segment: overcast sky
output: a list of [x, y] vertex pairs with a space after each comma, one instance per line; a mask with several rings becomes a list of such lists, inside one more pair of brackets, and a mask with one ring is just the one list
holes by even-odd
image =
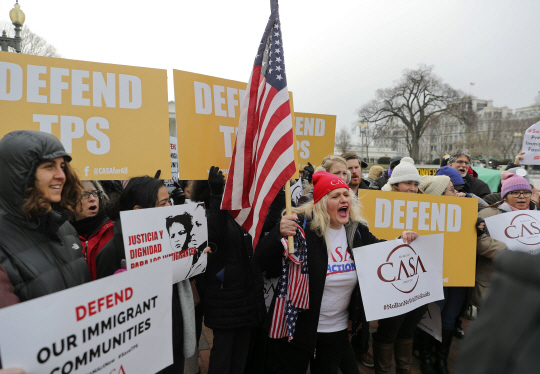
[[[435, 66], [435, 73], [455, 88], [468, 93], [472, 81], [472, 94], [479, 98], [493, 100], [494, 106], [507, 106], [513, 109], [530, 105], [540, 90], [540, 50], [537, 39], [540, 34], [540, 1], [466, 0], [342, 0], [330, 1], [308, 0], [280, 0], [280, 11], [288, 85], [294, 96], [295, 111], [337, 115], [338, 127], [349, 126], [357, 122], [356, 110], [373, 98], [377, 89], [391, 86], [405, 68], [415, 68], [421, 63]], [[241, 81], [248, 81], [254, 57], [270, 12], [269, 0], [140, 1], [112, 0], [75, 1], [71, 0], [19, 0], [26, 15], [26, 25], [55, 46], [64, 58], [118, 64], [167, 69], [169, 78], [169, 100], [174, 100], [172, 68]], [[9, 20], [9, 11], [16, 0], [0, 0], [0, 19]]]

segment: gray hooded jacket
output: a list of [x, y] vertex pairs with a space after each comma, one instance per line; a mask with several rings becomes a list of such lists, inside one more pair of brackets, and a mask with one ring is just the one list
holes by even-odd
[[0, 263], [5, 269], [14, 288], [14, 293], [23, 301], [35, 298], [82, 284], [91, 280], [88, 268], [82, 254], [81, 245], [76, 231], [67, 221], [69, 215], [67, 211], [52, 211], [37, 217], [30, 217], [22, 212], [21, 207], [24, 200], [24, 191], [33, 184], [35, 171], [41, 162], [59, 157], [71, 158], [56, 137], [47, 133], [35, 131], [14, 131], [0, 139]]

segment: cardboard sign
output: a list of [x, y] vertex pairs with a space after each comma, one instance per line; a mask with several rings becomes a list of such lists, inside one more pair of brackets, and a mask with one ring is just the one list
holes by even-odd
[[418, 171], [420, 175], [421, 176], [428, 175], [435, 176], [435, 175], [438, 170], [438, 168], [426, 168], [418, 167]]
[[271, 305], [275, 291], [279, 278], [273, 278], [267, 279], [265, 276], [264, 281], [264, 294], [266, 310], [268, 311]]
[[302, 170], [307, 165], [308, 161], [313, 165], [319, 164], [326, 156], [334, 154], [334, 150], [336, 123], [336, 115], [327, 115], [295, 112], [294, 130], [296, 137], [296, 141], [300, 164], [298, 165], [298, 169]]
[[430, 303], [426, 312], [421, 321], [419, 322], [418, 327], [432, 336], [438, 341], [442, 342], [442, 323], [440, 310], [439, 306], [435, 303]]
[[369, 223], [370, 230], [377, 238], [391, 240], [399, 237], [404, 230], [412, 230], [422, 235], [428, 235], [438, 233], [444, 233], [444, 261], [443, 278], [444, 286], [452, 286], [473, 287], [475, 282], [476, 243], [477, 239], [475, 226], [477, 218], [478, 202], [474, 198], [438, 196], [432, 195], [370, 190], [360, 189], [359, 194], [359, 200], [363, 207], [363, 213]]
[[134, 373], [155, 373], [173, 363], [172, 343], [171, 287], [172, 263], [162, 261], [142, 270], [125, 272], [6, 308], [0, 310], [0, 346], [3, 367], [21, 367], [28, 373]]
[[444, 298], [442, 276], [443, 248], [444, 234], [434, 234], [436, 235], [421, 236], [410, 244], [406, 244], [400, 239], [354, 248], [353, 251], [366, 317], [370, 321], [401, 315], [428, 303], [439, 300]]
[[13, 53], [3, 53], [0, 63], [0, 137], [14, 130], [38, 130], [53, 134], [61, 141], [65, 149], [73, 158], [72, 164], [82, 180], [125, 180], [142, 175], [153, 175], [161, 168], [163, 179], [170, 179], [168, 146], [169, 128], [166, 70], [96, 63]]
[[291, 187], [291, 198], [293, 203], [294, 201], [295, 206], [298, 206], [298, 202], [299, 200], [302, 196], [302, 181], [300, 177], [297, 182]]
[[509, 250], [525, 252], [531, 254], [535, 254], [540, 253], [540, 211], [527, 210], [525, 211], [514, 211], [496, 215], [485, 219], [486, 225], [492, 238], [501, 241], [507, 245]]
[[[182, 71], [174, 70], [174, 81], [176, 114], [178, 141], [179, 149], [188, 151], [183, 152], [179, 160], [179, 172], [183, 180], [207, 180], [210, 166], [219, 166], [226, 179], [227, 177], [236, 139], [236, 133], [240, 117], [240, 109], [246, 89], [247, 83]], [[291, 113], [294, 113], [293, 106], [292, 92], [289, 92]], [[294, 160], [298, 160], [296, 151]], [[292, 136], [296, 136], [294, 130]]]
[[179, 178], [178, 167], [178, 151], [177, 138], [175, 137], [170, 137], [170, 148], [171, 166], [171, 170], [172, 178], [169, 180], [164, 180], [164, 183], [166, 187], [174, 187], [174, 181], [178, 182]]
[[540, 165], [540, 122], [537, 123], [528, 128], [523, 134], [523, 139], [522, 152], [524, 152], [523, 159], [521, 162], [521, 165]]
[[126, 259], [128, 270], [142, 267], [157, 261], [164, 260], [173, 262], [173, 275], [172, 282], [175, 283], [206, 271], [207, 255], [204, 251], [208, 244], [208, 236], [206, 214], [203, 203], [191, 203], [175, 206], [133, 210], [121, 212], [121, 218]]

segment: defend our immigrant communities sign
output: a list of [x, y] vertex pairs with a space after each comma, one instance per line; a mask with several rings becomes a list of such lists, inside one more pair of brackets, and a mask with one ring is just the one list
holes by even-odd
[[473, 287], [475, 282], [476, 244], [477, 239], [475, 226], [477, 218], [478, 205], [477, 200], [472, 198], [439, 196], [434, 195], [368, 190], [359, 190], [359, 200], [363, 206], [364, 215], [368, 221], [370, 230], [377, 238], [391, 240], [397, 238], [405, 230], [412, 230], [417, 232], [421, 235], [444, 233], [444, 246], [443, 279], [444, 286]]
[[[240, 117], [240, 109], [245, 93], [247, 83], [177, 70], [174, 70], [174, 81], [178, 145], [181, 150], [190, 149], [190, 152], [183, 152], [182, 157], [179, 161], [179, 172], [182, 180], [207, 180], [210, 166], [219, 166], [226, 178], [234, 149], [237, 129]], [[289, 93], [293, 127], [295, 122], [292, 92]], [[295, 155], [296, 165], [299, 165], [297, 149]], [[296, 137], [294, 130], [292, 135]]]
[[520, 210], [496, 215], [485, 219], [485, 222], [491, 238], [504, 242], [509, 250], [525, 252], [531, 254], [536, 254], [540, 253], [540, 211], [530, 210]]
[[420, 236], [410, 244], [406, 244], [400, 239], [354, 248], [353, 250], [357, 272], [366, 318], [370, 321], [401, 315], [428, 303], [439, 300], [444, 299], [442, 276], [443, 248], [444, 234], [436, 234], [434, 235]]
[[155, 174], [158, 169], [162, 170], [162, 178], [171, 179], [170, 169], [164, 166], [169, 165], [170, 155], [168, 151], [169, 131], [167, 84], [166, 70], [134, 67], [10, 53], [2, 53], [0, 64], [0, 137], [13, 130], [37, 130], [51, 133], [59, 139], [73, 159], [72, 164], [82, 180], [105, 180], [118, 179], [125, 180], [135, 176]]
[[540, 122], [537, 122], [530, 127], [523, 133], [523, 137], [522, 152], [524, 152], [523, 159], [521, 162], [522, 165], [540, 165]]
[[309, 161], [313, 165], [319, 165], [325, 157], [334, 153], [334, 149], [336, 122], [336, 115], [328, 115], [296, 112], [295, 114], [294, 131], [295, 129], [297, 147], [300, 163], [298, 169], [302, 171]]
[[167, 261], [173, 263], [173, 269], [172, 284], [206, 271], [207, 255], [204, 251], [208, 245], [208, 235], [206, 215], [204, 203], [190, 203], [175, 206], [133, 210], [121, 212], [121, 217], [123, 237], [127, 267], [128, 271], [141, 267], [145, 267], [153, 262]]
[[56, 373], [85, 374], [94, 372], [105, 373], [155, 373], [172, 364], [173, 360], [172, 346], [171, 283], [172, 271], [170, 262], [159, 262], [144, 270], [125, 272], [49, 295], [11, 306], [0, 310], [0, 346], [3, 367], [21, 367], [28, 373]]

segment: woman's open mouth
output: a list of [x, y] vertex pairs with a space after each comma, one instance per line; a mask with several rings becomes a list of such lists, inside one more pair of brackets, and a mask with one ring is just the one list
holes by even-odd
[[348, 208], [346, 205], [345, 207], [339, 208], [338, 211], [338, 215], [342, 217], [347, 217], [348, 213]]

